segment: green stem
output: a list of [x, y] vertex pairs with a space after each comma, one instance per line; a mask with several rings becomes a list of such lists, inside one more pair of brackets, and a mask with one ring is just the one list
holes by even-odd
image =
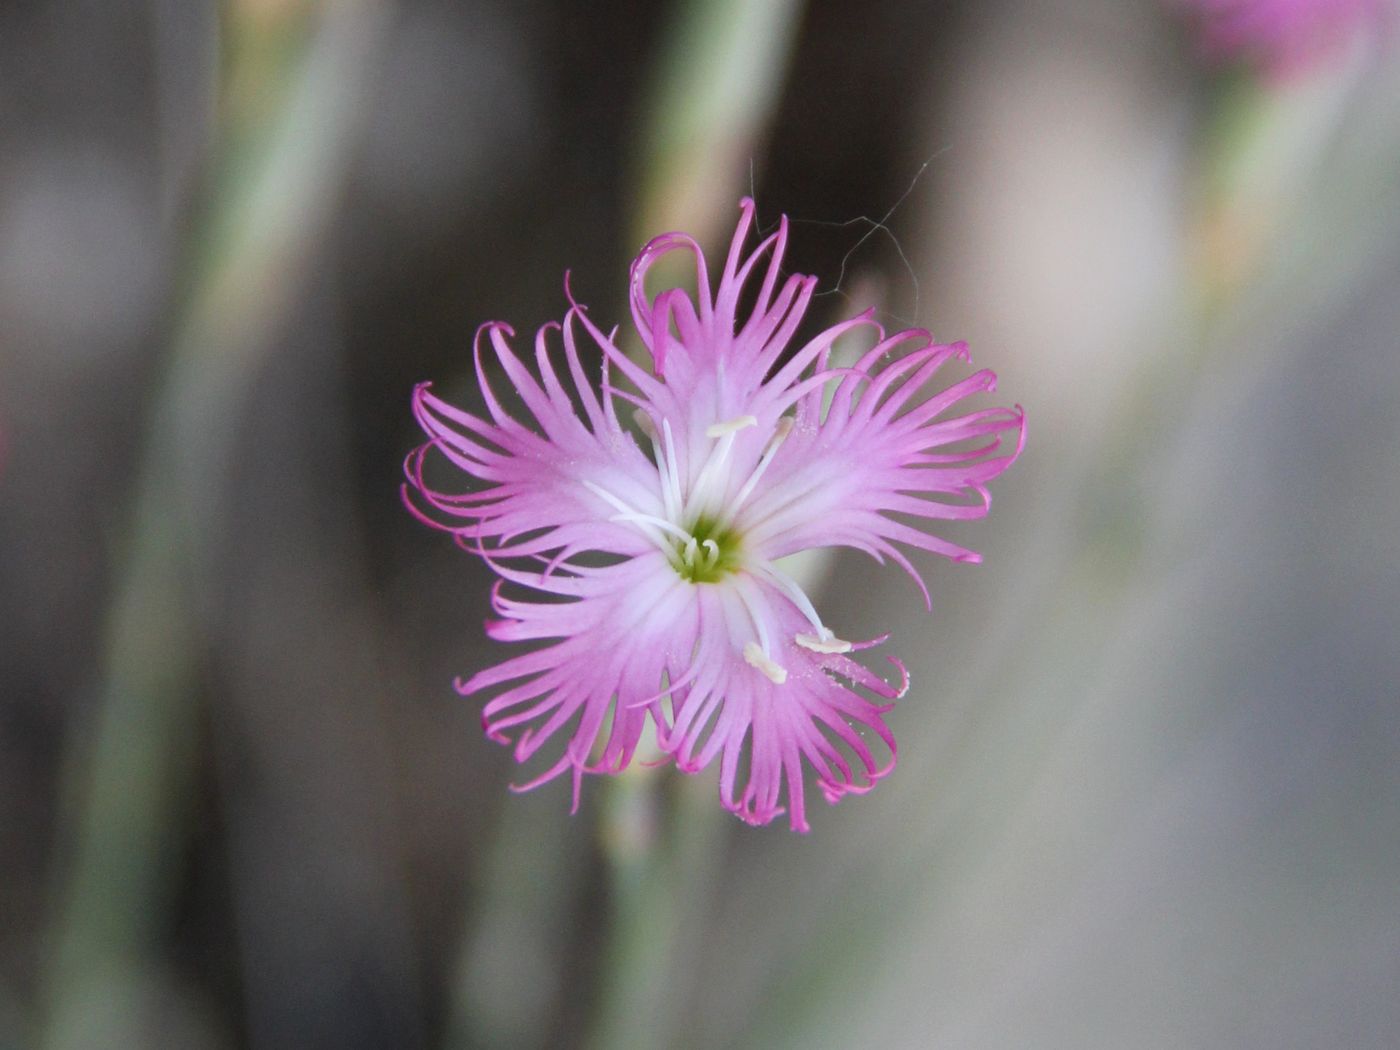
[[65, 768], [64, 803], [73, 815], [69, 870], [59, 899], [46, 982], [46, 1047], [143, 1046], [152, 981], [160, 982], [162, 937], [173, 891], [176, 858], [186, 831], [202, 676], [204, 578], [217, 526], [218, 497], [234, 429], [246, 394], [325, 221], [353, 107], [352, 95], [378, 17], [370, 2], [288, 3], [275, 14], [236, 7], [230, 12], [229, 83], [272, 85], [272, 97], [244, 107], [233, 97], [221, 135], [209, 211], [192, 238], [191, 273], [149, 433], [129, 526], [129, 549], [119, 568], [105, 634], [103, 676], [90, 736], [80, 737]]

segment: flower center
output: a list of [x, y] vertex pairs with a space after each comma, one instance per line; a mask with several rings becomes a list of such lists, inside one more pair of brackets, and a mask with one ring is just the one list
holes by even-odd
[[733, 529], [721, 526], [713, 517], [701, 515], [685, 530], [690, 535], [685, 539], [672, 537], [671, 563], [681, 577], [692, 583], [713, 583], [738, 570], [742, 562], [739, 537]]

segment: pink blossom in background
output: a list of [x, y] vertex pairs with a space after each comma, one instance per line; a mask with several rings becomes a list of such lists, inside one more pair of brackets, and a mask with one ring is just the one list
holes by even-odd
[[1393, 0], [1177, 0], [1189, 8], [1199, 25], [1203, 47], [1210, 55], [1226, 58], [1239, 58], [1259, 64], [1275, 75], [1288, 75], [1340, 50], [1360, 33], [1375, 33], [1394, 11]]
[[[806, 832], [804, 762], [829, 803], [866, 791], [895, 765], [895, 743], [884, 716], [909, 687], [902, 663], [892, 657], [893, 681], [876, 674], [854, 656], [885, 641], [851, 642], [838, 637], [777, 559], [813, 548], [847, 546], [896, 563], [925, 586], [904, 552], [913, 548], [972, 563], [980, 556], [900, 519], [976, 520], [989, 510], [987, 483], [1014, 462], [1024, 442], [1022, 409], [968, 409], [963, 399], [995, 388], [995, 375], [984, 369], [931, 394], [925, 388], [947, 361], [968, 359], [964, 344], [940, 345], [920, 329], [887, 336], [867, 310], [793, 349], [793, 337], [814, 293], [815, 277], [782, 274], [787, 221], [745, 256], [755, 208], [747, 199], [715, 292], [698, 245], [684, 233], [665, 234], [647, 244], [631, 268], [631, 308], [650, 367], [633, 362], [574, 299], [563, 320], [536, 333], [533, 368], [512, 350], [508, 325], [487, 323], [475, 339], [476, 368], [487, 411], [480, 417], [441, 401], [424, 382], [413, 393], [413, 410], [429, 440], [408, 457], [405, 500], [415, 513], [485, 559], [498, 576], [487, 633], [502, 642], [547, 642], [457, 683], [462, 695], [485, 694], [484, 731], [525, 762], [548, 745], [557, 758], [521, 791], [570, 772], [576, 809], [583, 773], [616, 773], [628, 766], [649, 718], [662, 749], [686, 773], [718, 761], [721, 803], [751, 824], [765, 824], [786, 810], [792, 828]], [[645, 280], [656, 261], [676, 250], [693, 254], [698, 292], [670, 289], [650, 297]], [[857, 329], [871, 332], [875, 345], [849, 369], [831, 365], [833, 341]], [[459, 492], [434, 488], [425, 477], [425, 463], [436, 453], [475, 482]], [[513, 416], [490, 384], [482, 353], [488, 347], [530, 418]], [[755, 307], [741, 317], [741, 296], [757, 283]]]

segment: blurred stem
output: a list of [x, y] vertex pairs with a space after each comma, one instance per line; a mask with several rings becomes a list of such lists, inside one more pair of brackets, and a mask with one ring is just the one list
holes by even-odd
[[479, 884], [467, 895], [474, 903], [453, 977], [451, 1010], [443, 1045], [451, 1050], [547, 1046], [559, 1023], [555, 1012], [543, 1007], [558, 991], [564, 976], [556, 965], [569, 949], [571, 909], [577, 902], [575, 887], [586, 867], [586, 831], [560, 811], [558, 797], [521, 800], [500, 816]]
[[605, 808], [603, 845], [610, 868], [610, 936], [603, 960], [605, 976], [588, 1045], [592, 1050], [674, 1044], [674, 1021], [683, 1011], [693, 959], [681, 945], [703, 933], [697, 925], [707, 906], [705, 894], [714, 885], [722, 857], [722, 814], [708, 778], [687, 776], [674, 781], [676, 791], [666, 835], [656, 835], [658, 770], [632, 769], [609, 782]]
[[178, 841], [172, 830], [184, 827], [192, 748], [193, 707], [190, 698], [196, 637], [187, 613], [179, 529], [167, 513], [163, 481], [147, 476], [135, 515], [135, 539], [112, 603], [104, 655], [105, 675], [85, 763], [70, 760], [65, 770], [64, 807], [79, 810], [74, 820], [62, 822], [76, 834], [71, 874], [52, 943], [55, 954], [47, 981], [48, 1047], [100, 1047], [108, 1039], [134, 1036], [122, 1027], [139, 1013], [144, 983], [154, 965], [163, 902], [169, 898], [169, 883]]
[[[747, 190], [755, 156], [778, 97], [803, 10], [799, 0], [691, 0], [683, 4], [662, 48], [651, 93], [652, 101], [636, 155], [638, 192], [635, 244], [667, 230], [686, 229], [703, 245], [715, 244], [734, 217], [737, 198]], [[597, 1009], [587, 1045], [600, 1049], [671, 1043], [667, 1022], [679, 1012], [688, 983], [681, 972], [690, 957], [678, 947], [687, 931], [697, 937], [705, 889], [713, 884], [723, 815], [707, 777], [679, 779], [665, 832], [659, 832], [658, 775], [636, 767], [608, 781], [600, 838], [609, 873], [610, 919]]]
[[48, 1047], [141, 1046], [148, 985], [157, 974], [191, 784], [208, 585], [205, 552], [216, 547], [220, 528], [218, 505], [228, 452], [245, 393], [326, 219], [331, 183], [340, 170], [345, 137], [376, 4], [347, 2], [319, 4], [299, 2], [233, 4], [226, 26], [230, 64], [211, 203], [192, 237], [194, 256], [164, 378], [153, 412], [131, 517], [126, 558], [119, 564], [105, 634], [101, 685], [91, 730], [65, 768], [64, 803], [72, 813], [71, 865], [56, 916], [46, 993]]
[[638, 197], [634, 245], [667, 230], [684, 229], [704, 244], [711, 243], [733, 217], [739, 193], [746, 192], [752, 165], [778, 97], [803, 10], [801, 0], [689, 0], [683, 4], [662, 46], [650, 92], [651, 98], [635, 158]]

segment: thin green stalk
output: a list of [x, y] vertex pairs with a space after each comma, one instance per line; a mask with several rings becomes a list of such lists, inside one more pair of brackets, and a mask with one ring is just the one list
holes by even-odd
[[227, 95], [209, 210], [194, 232], [191, 270], [151, 423], [105, 631], [102, 676], [90, 735], [80, 736], [65, 770], [69, 865], [55, 916], [46, 986], [44, 1045], [53, 1048], [140, 1046], [149, 1035], [151, 993], [161, 980], [162, 950], [174, 888], [176, 860], [185, 835], [203, 668], [206, 555], [216, 541], [218, 496], [235, 423], [278, 320], [324, 223], [353, 105], [353, 89], [376, 21], [374, 3], [303, 3], [276, 9], [234, 6], [229, 17], [230, 86], [258, 84], [264, 91], [251, 106]]
[[[666, 230], [685, 229], [706, 245], [713, 244], [735, 216], [737, 199], [745, 190], [764, 131], [775, 106], [803, 9], [797, 0], [693, 0], [683, 6], [663, 47], [651, 96], [653, 100], [636, 155], [639, 189], [635, 243]], [[705, 777], [682, 779], [669, 810], [656, 795], [661, 778], [653, 771], [635, 769], [610, 780], [599, 836], [609, 875], [609, 923], [596, 1009], [587, 1045], [600, 1049], [674, 1044], [667, 1022], [679, 1012], [688, 986], [685, 936], [699, 936], [708, 890], [718, 875], [723, 812], [715, 802], [713, 784]]]

